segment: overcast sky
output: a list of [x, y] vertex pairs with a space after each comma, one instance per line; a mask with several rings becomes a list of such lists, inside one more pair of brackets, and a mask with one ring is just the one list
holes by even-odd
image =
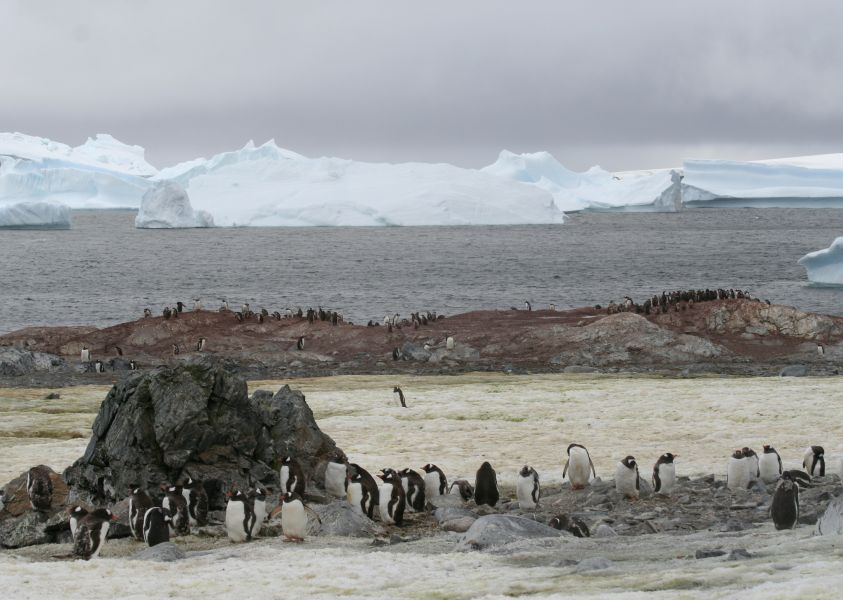
[[684, 157], [760, 158], [843, 151], [843, 2], [778, 0], [530, 1], [526, 0], [329, 2], [138, 0], [69, 1], [0, 0], [0, 130], [25, 132], [75, 145], [101, 131], [146, 148], [148, 159], [158, 167], [272, 138], [281, 146], [306, 154], [383, 161], [424, 160], [478, 167], [493, 162], [502, 147], [517, 152], [548, 150], [569, 167], [582, 169], [597, 163], [612, 170], [678, 165]]

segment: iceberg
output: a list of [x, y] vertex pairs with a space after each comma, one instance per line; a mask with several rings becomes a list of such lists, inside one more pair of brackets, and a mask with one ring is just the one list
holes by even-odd
[[71, 229], [71, 210], [66, 206], [59, 203], [47, 201], [28, 202], [0, 203], [0, 228], [17, 229]]
[[415, 163], [369, 163], [336, 158], [309, 158], [279, 147], [272, 140], [258, 147], [251, 142], [239, 150], [220, 154], [209, 159], [198, 159], [161, 170], [153, 179], [178, 183], [186, 190], [193, 208], [209, 213], [217, 226], [364, 226], [485, 225], [563, 223], [564, 215], [547, 191], [500, 178], [480, 170], [460, 168], [449, 164]]
[[198, 228], [214, 226], [213, 217], [204, 211], [194, 211], [186, 192], [179, 184], [173, 181], [159, 181], [144, 194], [135, 223], [135, 228]]
[[802, 257], [796, 262], [806, 268], [808, 280], [813, 284], [820, 285], [843, 285], [843, 237], [837, 237], [829, 247], [809, 253]]
[[698, 205], [732, 207], [802, 207], [806, 208], [843, 207], [843, 154], [818, 155], [747, 162], [721, 160], [684, 160], [683, 199], [686, 205]]
[[682, 206], [681, 189], [681, 172], [671, 169], [664, 169], [610, 173], [597, 166], [581, 173], [566, 169], [548, 152], [517, 154], [504, 150], [500, 154], [496, 162], [481, 170], [505, 180], [511, 180], [547, 191], [553, 196], [557, 208], [563, 211], [600, 210], [654, 211], [663, 212], [680, 210]]

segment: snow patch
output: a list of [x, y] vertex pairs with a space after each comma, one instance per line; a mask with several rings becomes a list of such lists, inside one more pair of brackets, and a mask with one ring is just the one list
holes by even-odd
[[798, 263], [806, 268], [808, 278], [810, 282], [820, 285], [843, 285], [843, 237], [837, 237], [829, 247], [809, 253], [799, 259]]
[[213, 227], [214, 223], [211, 215], [204, 211], [194, 211], [186, 192], [178, 183], [171, 181], [156, 182], [157, 183], [144, 194], [135, 223], [135, 228], [192, 228]]

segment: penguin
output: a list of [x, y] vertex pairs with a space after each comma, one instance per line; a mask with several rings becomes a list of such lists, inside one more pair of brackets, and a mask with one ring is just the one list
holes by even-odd
[[49, 510], [52, 502], [53, 484], [50, 476], [51, 470], [46, 465], [39, 465], [28, 469], [26, 487], [32, 509], [38, 511], [45, 511]]
[[131, 370], [133, 371], [138, 369], [138, 366], [135, 360], [133, 359], [129, 361], [129, 370]]
[[743, 447], [742, 453], [747, 464], [748, 482], [748, 487], [752, 485], [758, 478], [760, 473], [759, 466], [759, 459], [755, 451], [747, 447]]
[[394, 386], [393, 390], [393, 394], [395, 402], [395, 405], [403, 408], [407, 408], [404, 394], [400, 387]]
[[347, 461], [341, 455], [335, 455], [327, 464], [325, 472], [325, 489], [328, 494], [335, 497], [340, 498], [346, 497], [347, 469]]
[[424, 479], [425, 485], [425, 494], [427, 499], [431, 499], [446, 493], [447, 487], [447, 480], [442, 470], [437, 466], [433, 464], [428, 464], [421, 468], [425, 473]]
[[553, 303], [552, 302], [549, 306], [549, 310], [553, 312], [557, 311], [556, 310], [556, 305]]
[[563, 478], [567, 475], [573, 490], [583, 489], [588, 484], [590, 477], [590, 472], [596, 479], [596, 472], [593, 463], [587, 450], [584, 446], [574, 443], [570, 443], [567, 449], [568, 460], [563, 471]]
[[200, 337], [197, 343], [196, 347], [196, 351], [199, 352], [203, 352], [205, 349], [207, 340], [203, 337]]
[[301, 466], [297, 460], [289, 456], [284, 456], [280, 461], [279, 477], [281, 488], [281, 493], [293, 492], [303, 497], [306, 489], [306, 480]]
[[115, 346], [115, 351], [118, 357], [122, 357], [123, 355], [123, 351], [121, 347], [119, 346]]
[[527, 312], [531, 311], [531, 304], [529, 301], [525, 300], [525, 310], [529, 311]]
[[749, 474], [748, 463], [744, 458], [742, 450], [738, 449], [732, 455], [727, 466], [727, 487], [732, 490], [743, 489], [747, 489], [749, 485]]
[[449, 335], [446, 339], [446, 349], [449, 350], [454, 350], [455, 346], [455, 341], [454, 337], [450, 336]]
[[235, 543], [246, 542], [251, 540], [251, 535], [255, 522], [255, 517], [250, 500], [241, 490], [233, 490], [227, 493], [227, 500], [225, 516], [225, 525], [227, 534], [230, 540]]
[[354, 512], [372, 519], [374, 514], [374, 508], [378, 505], [379, 497], [379, 492], [376, 484], [363, 476], [360, 472], [348, 475], [347, 495], [347, 499]]
[[568, 531], [576, 537], [582, 538], [586, 537], [590, 537], [590, 532], [588, 526], [579, 518], [563, 514], [562, 514], [552, 518], [548, 523], [548, 526], [558, 530]]
[[262, 313], [258, 313], [256, 318], [260, 324], [263, 324], [265, 319], [265, 317]]
[[190, 521], [187, 502], [184, 497], [182, 486], [176, 485], [172, 485], [163, 487], [165, 495], [162, 501], [162, 508], [168, 510], [172, 518], [171, 527], [171, 535], [176, 536], [189, 535], [190, 531]]
[[280, 321], [282, 320], [282, 316], [280, 312], [278, 311], [274, 311], [272, 314], [273, 318], [278, 321]]
[[403, 355], [401, 351], [397, 346], [393, 350], [392, 355], [393, 361], [397, 361], [401, 359]]
[[772, 483], [779, 478], [783, 470], [781, 458], [777, 451], [771, 445], [764, 445], [762, 454], [759, 460], [759, 478], [766, 483]]
[[207, 525], [208, 521], [209, 499], [203, 483], [188, 477], [188, 479], [182, 483], [182, 494], [188, 506], [188, 510], [189, 522], [191, 526], [203, 526]]
[[305, 344], [305, 340], [304, 336], [300, 336], [297, 341], [296, 346], [297, 350], [302, 351], [304, 348]]
[[90, 362], [90, 351], [88, 347], [87, 346], [83, 346], [80, 354], [80, 358], [81, 362]]
[[201, 300], [202, 299], [196, 298], [195, 297], [194, 302], [193, 311], [201, 311], [203, 307]]
[[818, 355], [822, 356], [826, 353], [825, 352], [823, 344], [819, 343], [817, 343], [817, 351]]
[[71, 533], [71, 537], [75, 539], [76, 532], [80, 522], [88, 513], [87, 509], [80, 505], [76, 505], [68, 508], [67, 510], [69, 526]]
[[144, 319], [145, 318], [151, 318], [152, 316], [152, 312], [149, 308], [145, 308], [143, 312]]
[[1, 489], [0, 490], [0, 512], [2, 512], [5, 506], [5, 491]]
[[177, 306], [177, 310], [176, 308], [177, 313], [182, 313], [185, 307], [184, 303], [180, 301], [179, 300], [176, 304]]
[[150, 547], [166, 542], [170, 541], [170, 531], [171, 517], [169, 512], [159, 507], [152, 507], [147, 510], [143, 516], [142, 525], [142, 529], [143, 541]]
[[467, 480], [462, 479], [452, 482], [449, 490], [449, 494], [454, 495], [458, 495], [462, 500], [466, 502], [473, 498], [474, 494], [474, 488]]
[[771, 515], [774, 525], [777, 530], [788, 529], [794, 529], [797, 524], [799, 516], [799, 486], [790, 477], [789, 472], [784, 472], [778, 484], [775, 489], [770, 509]]
[[129, 524], [131, 533], [134, 538], [139, 541], [144, 541], [144, 519], [147, 511], [155, 505], [146, 491], [137, 486], [132, 486], [129, 498]]
[[538, 505], [541, 492], [538, 473], [530, 466], [524, 465], [519, 473], [519, 478], [516, 487], [516, 493], [520, 509], [535, 509]]
[[281, 516], [281, 523], [282, 531], [286, 541], [303, 542], [307, 531], [307, 514], [302, 499], [298, 494], [291, 492], [286, 492], [283, 497]]
[[825, 476], [825, 469], [824, 450], [822, 446], [810, 446], [805, 451], [803, 459], [803, 467], [810, 476]]
[[653, 473], [653, 492], [663, 495], [670, 495], [676, 483], [675, 468], [674, 460], [678, 456], [668, 452], [661, 455], [654, 466]]
[[173, 345], [172, 343], [172, 353], [174, 356], [180, 354], [180, 349], [179, 345], [174, 343]]
[[221, 299], [222, 303], [220, 307], [219, 312], [224, 312], [229, 310], [229, 305], [226, 299]]
[[100, 360], [96, 360], [94, 363], [94, 371], [97, 373], [103, 373], [105, 372], [105, 368], [104, 363]]
[[400, 470], [399, 474], [405, 492], [406, 504], [406, 509], [412, 512], [423, 512], [425, 505], [425, 485], [424, 478], [417, 472], [409, 468]]
[[165, 307], [162, 312], [163, 317], [166, 319], [170, 319], [174, 311], [172, 311], [169, 307]]
[[254, 517], [251, 530], [251, 539], [257, 538], [267, 516], [266, 505], [266, 498], [267, 490], [257, 485], [254, 489], [249, 490], [248, 497], [251, 504]]
[[635, 458], [629, 454], [617, 464], [615, 476], [615, 486], [618, 493], [629, 499], [634, 500], [638, 499], [640, 491], [640, 487], [638, 467]]
[[379, 491], [380, 500], [379, 505], [379, 509], [381, 521], [386, 524], [394, 524], [400, 527], [403, 523], [403, 517], [406, 500], [403, 486], [400, 478], [395, 471], [389, 470], [378, 475], [383, 480], [383, 484]]
[[109, 509], [99, 508], [89, 513], [79, 520], [74, 538], [73, 556], [87, 560], [97, 557], [106, 541], [108, 531], [112, 522], [118, 519]]
[[484, 504], [494, 508], [500, 498], [498, 489], [496, 473], [489, 462], [484, 462], [480, 467], [476, 474], [474, 499], [478, 506]]
[[789, 478], [803, 488], [811, 487], [811, 476], [807, 473], [803, 471], [797, 469], [793, 469], [782, 472], [783, 477], [786, 473]]

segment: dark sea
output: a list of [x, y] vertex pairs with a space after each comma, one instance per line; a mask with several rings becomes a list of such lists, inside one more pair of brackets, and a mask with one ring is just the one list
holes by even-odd
[[206, 308], [217, 308], [224, 297], [234, 309], [248, 301], [253, 309], [279, 310], [320, 305], [343, 312], [347, 319], [362, 323], [388, 314], [427, 310], [450, 314], [477, 309], [505, 309], [531, 301], [535, 309], [554, 303], [558, 309], [606, 303], [627, 295], [639, 300], [663, 290], [703, 287], [740, 287], [770, 301], [830, 314], [843, 314], [843, 289], [808, 287], [804, 269], [795, 263], [804, 253], [824, 247], [843, 232], [843, 209], [715, 209], [707, 208], [674, 213], [573, 213], [563, 226], [233, 228], [182, 230], [135, 230], [134, 211], [75, 211], [72, 230], [32, 231], [0, 230], [0, 334], [33, 325], [87, 324], [103, 326], [141, 317], [146, 306], [156, 313], [180, 300], [191, 306], [198, 296]]

